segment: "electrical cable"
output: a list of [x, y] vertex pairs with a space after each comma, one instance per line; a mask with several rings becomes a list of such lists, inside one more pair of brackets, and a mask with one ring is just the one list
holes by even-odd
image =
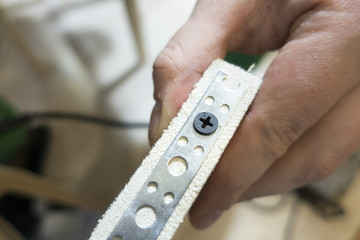
[[148, 123], [134, 122], [128, 122], [112, 120], [104, 118], [74, 113], [58, 112], [39, 112], [37, 113], [29, 113], [21, 115], [16, 118], [9, 121], [6, 121], [0, 124], [0, 135], [25, 124], [29, 124], [32, 121], [38, 119], [46, 119], [65, 120], [69, 120], [86, 122], [94, 124], [102, 125], [106, 127], [112, 127], [129, 129], [130, 128], [148, 128], [149, 124]]

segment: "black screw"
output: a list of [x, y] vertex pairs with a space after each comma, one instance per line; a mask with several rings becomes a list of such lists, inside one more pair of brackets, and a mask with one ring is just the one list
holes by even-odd
[[197, 133], [204, 135], [209, 135], [211, 134], [217, 129], [218, 125], [218, 121], [216, 117], [212, 113], [206, 112], [202, 112], [197, 115], [194, 120], [193, 125]]

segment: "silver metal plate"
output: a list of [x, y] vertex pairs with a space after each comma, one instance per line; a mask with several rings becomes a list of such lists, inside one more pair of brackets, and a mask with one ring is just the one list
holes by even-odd
[[[223, 127], [230, 118], [234, 110], [237, 106], [246, 92], [247, 88], [246, 84], [240, 84], [234, 88], [227, 88], [225, 83], [227, 74], [221, 71], [219, 71], [208, 87], [203, 96], [185, 123], [165, 152], [140, 190], [107, 239], [112, 240], [155, 240], [158, 236], [196, 174], [211, 148], [215, 146], [216, 141]], [[202, 135], [195, 131], [193, 127], [193, 122], [195, 117], [201, 112], [208, 112], [213, 114], [217, 118], [218, 126], [216, 130], [210, 135]], [[145, 209], [154, 215], [152, 226], [142, 226], [137, 219], [137, 212], [141, 209]], [[151, 224], [151, 218], [144, 221]]]

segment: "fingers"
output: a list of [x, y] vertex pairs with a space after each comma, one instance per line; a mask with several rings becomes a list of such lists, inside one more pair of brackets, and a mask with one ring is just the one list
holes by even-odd
[[[293, 143], [308, 129], [322, 118], [324, 114], [328, 111], [360, 81], [357, 66], [360, 62], [356, 56], [360, 51], [359, 46], [355, 42], [343, 42], [350, 34], [344, 35], [341, 30], [331, 28], [332, 24], [331, 20], [325, 23], [325, 19], [338, 19], [334, 11], [325, 17], [323, 11], [319, 14], [315, 13], [310, 20], [299, 26], [300, 30], [295, 30], [289, 42], [282, 49], [266, 73], [262, 87], [250, 110], [227, 148], [215, 170], [193, 206], [190, 215], [190, 219], [194, 226], [200, 228], [208, 227], [220, 214], [238, 200], [245, 191], [258, 180], [277, 159], [284, 155]], [[316, 29], [316, 33], [312, 33], [311, 29]], [[338, 58], [335, 62], [334, 55]]]
[[[205, 227], [211, 224], [221, 213], [235, 202], [281, 157], [298, 141], [307, 130], [319, 121], [341, 99], [357, 84], [359, 78], [357, 67], [360, 62], [359, 47], [358, 14], [351, 13], [348, 7], [350, 3], [344, 1], [340, 3], [313, 0], [277, 1], [225, 1], [209, 1], [201, 0], [198, 4], [191, 18], [174, 37], [155, 62], [154, 69], [155, 99], [157, 103], [152, 115], [149, 137], [152, 143], [160, 136], [161, 132], [169, 123], [171, 118], [177, 113], [192, 87], [210, 63], [216, 58], [223, 57], [228, 49], [238, 49], [244, 52], [253, 53], [281, 46], [286, 39], [286, 44], [267, 72], [260, 92], [252, 107], [229, 145], [216, 169], [194, 205], [190, 215], [192, 223], [198, 227]], [[338, 10], [331, 7], [337, 4]]]
[[328, 176], [360, 146], [360, 111], [353, 107], [360, 105], [360, 86], [358, 86], [339, 102], [339, 103], [318, 122], [312, 127], [290, 148], [288, 152], [269, 168], [263, 176], [243, 194], [242, 199], [248, 199], [260, 196], [275, 194], [290, 190], [301, 185], [322, 179]]
[[176, 114], [188, 96], [195, 82], [199, 80], [202, 74], [212, 61], [218, 58], [223, 58], [228, 50], [241, 50], [248, 53], [257, 53], [279, 47], [286, 39], [292, 22], [299, 16], [313, 7], [318, 1], [313, 0], [299, 1], [283, 1], [252, 0], [240, 1], [234, 0], [226, 1], [200, 0], [188, 22], [180, 29], [155, 61], [153, 75], [155, 89], [154, 97], [157, 102], [152, 114], [149, 132], [149, 138], [152, 145], [161, 135], [162, 130], [166, 128], [171, 120]]

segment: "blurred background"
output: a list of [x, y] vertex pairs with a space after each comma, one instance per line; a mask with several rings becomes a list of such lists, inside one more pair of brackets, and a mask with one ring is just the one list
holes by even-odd
[[[56, 239], [87, 239], [104, 211], [118, 194], [150, 149], [147, 138], [147, 128], [153, 104], [152, 63], [170, 38], [191, 14], [195, 1], [190, 0], [0, 0], [0, 239], [31, 239], [35, 240]], [[174, 239], [236, 240], [240, 239], [255, 240], [271, 239], [298, 240], [334, 239], [359, 240], [358, 229], [360, 225], [359, 156], [355, 153], [347, 163], [330, 178], [290, 193], [258, 199], [236, 205], [226, 212], [214, 226], [209, 229], [200, 231], [193, 229], [187, 220], [181, 226]], [[269, 53], [263, 56], [246, 56], [235, 53], [228, 53], [227, 60], [247, 69], [253, 62], [257, 63], [254, 73], [261, 76], [276, 53]]]

